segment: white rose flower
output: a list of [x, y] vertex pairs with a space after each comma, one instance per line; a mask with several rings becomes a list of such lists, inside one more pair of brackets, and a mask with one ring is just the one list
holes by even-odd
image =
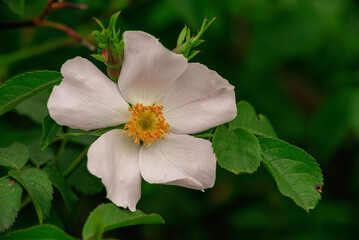
[[61, 71], [64, 78], [60, 85], [54, 87], [48, 102], [48, 108], [51, 116], [58, 124], [77, 129], [90, 130], [126, 124], [124, 130], [120, 129], [111, 130], [99, 137], [90, 147], [88, 153], [88, 168], [90, 172], [101, 179], [107, 190], [107, 197], [117, 205], [134, 211], [141, 195], [141, 182], [142, 178], [148, 182], [175, 185], [201, 190], [212, 187], [215, 181], [216, 161], [210, 141], [187, 135], [198, 133], [232, 120], [236, 115], [236, 107], [234, 87], [216, 73], [200, 63], [188, 63], [184, 56], [171, 52], [162, 46], [157, 39], [147, 33], [136, 31], [128, 31], [123, 34], [124, 44], [124, 61], [117, 85], [86, 59], [79, 57], [69, 60], [62, 66]]

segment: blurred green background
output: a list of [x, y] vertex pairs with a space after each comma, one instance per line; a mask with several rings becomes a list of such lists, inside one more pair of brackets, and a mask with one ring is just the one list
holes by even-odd
[[[51, 13], [48, 19], [63, 23], [71, 27], [95, 45], [95, 38], [89, 34], [98, 27], [92, 17], [94, 16], [107, 23], [112, 14], [121, 9], [119, 25], [124, 30], [143, 30], [157, 37], [169, 50], [175, 47], [178, 34], [185, 24], [196, 32], [205, 17], [219, 17], [203, 36], [207, 41], [199, 47], [203, 51], [191, 61], [201, 63], [216, 71], [236, 87], [237, 101], [246, 100], [253, 104], [258, 113], [263, 113], [270, 119], [280, 138], [303, 148], [317, 159], [323, 171], [325, 183], [321, 200], [316, 208], [308, 213], [280, 194], [273, 179], [262, 166], [257, 172], [251, 175], [235, 175], [218, 167], [216, 185], [203, 192], [171, 186], [143, 184], [142, 195], [138, 208], [148, 213], [157, 212], [165, 219], [166, 224], [130, 227], [108, 233], [107, 236], [123, 239], [357, 239], [359, 218], [359, 59], [359, 1], [351, 0], [166, 0], [159, 1], [141, 0], [103, 1], [99, 0], [82, 0], [73, 2], [89, 5], [87, 10], [64, 9]], [[48, 69], [58, 71], [65, 61], [76, 56], [87, 57], [104, 71], [104, 65], [89, 56], [90, 51], [57, 30], [46, 28], [24, 28], [0, 31], [0, 82], [27, 71]], [[39, 154], [39, 144], [42, 132], [41, 119], [47, 115], [46, 103], [49, 93], [46, 92], [30, 99], [0, 118], [0, 147], [5, 147], [16, 141], [25, 143], [30, 149], [32, 162], [38, 164], [56, 156], [58, 144]], [[59, 194], [55, 194], [56, 203], [47, 221], [64, 228], [69, 234], [80, 237], [83, 223], [91, 210], [101, 202], [107, 202], [104, 190], [99, 180], [89, 175], [84, 163], [69, 180], [80, 198], [79, 214], [75, 219], [69, 216], [62, 203]], [[41, 14], [47, 0], [25, 0], [25, 15], [20, 16], [10, 11], [6, 5], [0, 0], [0, 23], [28, 19]], [[83, 137], [71, 140], [66, 151], [60, 155], [59, 167], [63, 169], [94, 139]], [[13, 229], [37, 224], [36, 214], [31, 204], [21, 211]]]

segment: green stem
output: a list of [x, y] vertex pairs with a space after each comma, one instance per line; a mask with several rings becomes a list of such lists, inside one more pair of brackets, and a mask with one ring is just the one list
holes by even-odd
[[68, 138], [63, 138], [61, 142], [61, 144], [59, 148], [59, 150], [57, 154], [54, 162], [53, 166], [55, 169], [59, 160], [59, 158], [61, 154], [62, 153], [64, 152]]
[[6, 175], [0, 178], [0, 180], [1, 180], [5, 179], [9, 177], [9, 175]]
[[69, 167], [64, 171], [63, 175], [65, 178], [69, 177], [69, 176], [72, 172], [76, 170], [76, 169], [82, 162], [86, 156], [87, 152], [89, 148], [89, 146], [85, 148], [81, 153]]

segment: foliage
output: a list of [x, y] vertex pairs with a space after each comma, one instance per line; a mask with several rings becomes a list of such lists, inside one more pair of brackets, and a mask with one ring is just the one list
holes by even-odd
[[48, 116], [44, 118], [42, 123], [43, 127], [43, 134], [42, 136], [40, 150], [43, 151], [44, 151], [49, 144], [52, 143], [55, 138], [57, 134], [60, 130], [61, 128], [61, 126], [56, 123], [50, 116]]
[[254, 134], [259, 135], [269, 136], [273, 137], [277, 137], [277, 136], [272, 126], [269, 121], [265, 116], [261, 114], [257, 116], [257, 115], [254, 109], [248, 102], [244, 101], [240, 101], [237, 105], [237, 117], [230, 122], [229, 124], [229, 128], [233, 129], [237, 129], [242, 128], [247, 130]]
[[14, 144], [7, 148], [4, 148], [0, 149], [0, 165], [11, 167], [16, 169], [19, 170], [25, 165], [28, 160], [29, 156], [29, 153], [26, 147], [22, 144], [18, 143], [14, 143]]
[[0, 231], [4, 231], [5, 230], [11, 226], [15, 220], [16, 215], [20, 208], [22, 189], [19, 185], [19, 184], [6, 178], [7, 179], [4, 179], [0, 180], [0, 208], [2, 215], [1, 213], [0, 220]]
[[73, 240], [75, 239], [69, 236], [60, 229], [57, 227], [52, 225], [44, 224], [45, 225], [41, 225], [32, 227], [25, 229], [12, 232], [3, 236], [0, 236], [0, 239], [16, 239], [21, 240], [19, 239], [39, 240], [53, 239], [60, 240]]
[[204, 42], [204, 40], [200, 39], [201, 37], [214, 21], [216, 18], [211, 19], [213, 20], [208, 20], [206, 17], [203, 22], [201, 27], [196, 36], [191, 36], [191, 34], [190, 29], [186, 26], [183, 28], [178, 37], [177, 42], [177, 46], [173, 51], [177, 53], [183, 54], [188, 60], [190, 60], [197, 55], [200, 51], [196, 50], [190, 50], [195, 47], [196, 47]]
[[241, 128], [231, 130], [224, 126], [220, 126], [216, 130], [213, 141], [213, 148], [219, 163], [222, 167], [232, 172], [237, 174], [242, 172], [247, 173], [253, 173], [259, 166], [261, 159], [261, 149], [258, 141], [255, 136], [246, 130]]
[[318, 192], [321, 188], [323, 184], [323, 177], [320, 168], [313, 158], [302, 150], [289, 144], [279, 140], [266, 137], [260, 137], [259, 140], [262, 151], [263, 161], [264, 164], [276, 181], [279, 189], [282, 194], [291, 198], [296, 202], [296, 204], [308, 211], [316, 206], [317, 202], [320, 198], [320, 192]]
[[147, 224], [164, 223], [163, 219], [159, 215], [155, 214], [146, 215], [142, 211], [138, 210], [135, 212], [131, 212], [119, 209], [116, 205], [112, 204], [102, 204], [97, 207], [89, 216], [84, 226], [82, 234], [85, 240], [90, 239], [101, 239], [104, 232], [114, 229], [134, 225], [143, 224]]
[[9, 81], [8, 81], [0, 87], [0, 93], [1, 97], [0, 102], [0, 115], [1, 115], [12, 109], [15, 106], [24, 101], [30, 97], [44, 90], [52, 87], [61, 81], [61, 74], [57, 72], [43, 71], [37, 71], [39, 72], [27, 73], [23, 74], [15, 77]]
[[[167, 48], [206, 65], [217, 72], [235, 86], [238, 115], [232, 122], [193, 136], [211, 140], [219, 164], [215, 186], [203, 193], [171, 186], [160, 186], [143, 183], [141, 199], [138, 207], [146, 212], [158, 212], [166, 221], [165, 225], [149, 224], [164, 222], [158, 214], [145, 214], [139, 210], [133, 213], [110, 204], [104, 204], [106, 195], [102, 182], [87, 171], [85, 155], [89, 145], [99, 136], [112, 128], [85, 132], [60, 126], [47, 115], [47, 100], [52, 87], [61, 82], [60, 67], [67, 59], [80, 55], [87, 58], [93, 53], [62, 33], [46, 27], [18, 28], [1, 31], [3, 24], [41, 16], [47, 1], [4, 1], [0, 2], [0, 27], [2, 43], [0, 47], [0, 169], [0, 239], [72, 239], [76, 238], [167, 239], [231, 239], [243, 238], [266, 239], [355, 239], [358, 208], [359, 179], [356, 174], [359, 169], [359, 117], [358, 60], [359, 52], [358, 3], [354, 1], [320, 1], [301, 0], [268, 2], [247, 0], [211, 1], [202, 0], [142, 1], [80, 1], [88, 5], [87, 10], [79, 12], [68, 9], [59, 14], [54, 11], [50, 19], [71, 27], [85, 39], [95, 45], [97, 39], [100, 44], [95, 58], [108, 64], [104, 50], [110, 50], [106, 37], [110, 35], [117, 53], [121, 53], [123, 48], [122, 33], [127, 30], [143, 30], [157, 36]], [[96, 22], [100, 25], [100, 31], [94, 31]], [[106, 29], [100, 21], [110, 23]], [[100, 68], [106, 73], [106, 66], [102, 64]], [[47, 69], [55, 71], [33, 71], [38, 69]], [[146, 223], [150, 225], [127, 226]], [[202, 52], [196, 49], [200, 43]], [[93, 16], [101, 20], [92, 21]], [[198, 29], [198, 35], [192, 35]]]
[[29, 168], [21, 171], [17, 171], [13, 170], [9, 171], [9, 175], [19, 182], [26, 190], [31, 198], [35, 207], [39, 219], [40, 225], [44, 219], [49, 215], [51, 205], [53, 189], [50, 181], [45, 173], [35, 168]]

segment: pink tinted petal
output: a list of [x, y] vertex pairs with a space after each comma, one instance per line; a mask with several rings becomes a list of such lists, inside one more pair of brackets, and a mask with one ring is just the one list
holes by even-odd
[[86, 59], [77, 56], [76, 58], [69, 60], [62, 66], [61, 71], [64, 78], [59, 86], [55, 86], [50, 96], [48, 103], [48, 107], [51, 117], [58, 123], [73, 128], [86, 130], [95, 129], [119, 125], [127, 122], [130, 118], [130, 114], [127, 103], [122, 97], [119, 91], [117, 84], [108, 79], [96, 66]]
[[140, 168], [143, 178], [150, 183], [157, 183], [182, 186], [189, 188], [202, 190], [213, 186], [215, 179], [216, 163], [216, 159], [211, 146], [211, 142], [206, 140], [186, 135], [174, 134], [173, 133], [166, 135], [166, 140], [156, 140], [153, 144], [148, 147], [142, 145], [140, 151]]
[[126, 100], [132, 104], [141, 103], [145, 105], [149, 105], [156, 102], [158, 98], [181, 74], [186, 68], [188, 64], [186, 58], [182, 55], [173, 53], [167, 49], [154, 37], [146, 33], [138, 31], [126, 31], [123, 37], [125, 45], [124, 50], [124, 61], [119, 78], [119, 86], [122, 94]]
[[232, 120], [236, 115], [237, 111], [235, 98], [234, 87], [228, 83], [228, 81], [219, 76], [216, 72], [210, 70], [204, 65], [197, 63], [190, 63], [185, 71], [170, 87], [162, 96], [157, 103], [164, 105], [164, 115], [166, 120], [170, 125], [170, 131], [178, 133], [197, 133], [222, 124]]
[[140, 198], [141, 194], [141, 176], [139, 166], [139, 155], [140, 145], [135, 144], [132, 138], [126, 135], [123, 135], [124, 130], [111, 130], [100, 137], [92, 144], [88, 152], [88, 170], [94, 175], [102, 179], [107, 191], [107, 198], [108, 198], [117, 205], [125, 208], [129, 208], [132, 212], [136, 210], [136, 205]]

